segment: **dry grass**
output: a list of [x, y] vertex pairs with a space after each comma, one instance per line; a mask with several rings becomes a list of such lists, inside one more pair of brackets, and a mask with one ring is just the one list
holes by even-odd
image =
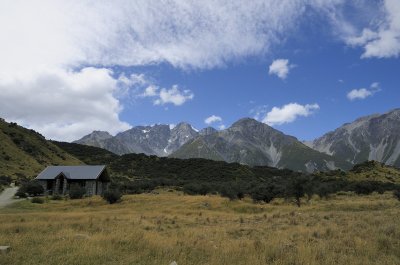
[[179, 264], [252, 264], [400, 264], [400, 203], [389, 194], [365, 196], [342, 195], [326, 200], [313, 199], [301, 208], [279, 200], [267, 205], [254, 204], [248, 200], [231, 202], [226, 199], [215, 196], [186, 196], [176, 193], [163, 192], [157, 195], [152, 194], [129, 196], [125, 196], [123, 203], [116, 205], [107, 205], [99, 198], [94, 198], [72, 201], [50, 201], [42, 205], [36, 205], [24, 201], [0, 212], [0, 245], [12, 245], [12, 251], [6, 254], [0, 255], [0, 264], [153, 264], [169, 264], [174, 260]]

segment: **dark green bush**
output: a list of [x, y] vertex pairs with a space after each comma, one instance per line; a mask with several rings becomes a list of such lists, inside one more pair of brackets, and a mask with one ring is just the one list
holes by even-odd
[[61, 200], [64, 198], [62, 196], [58, 194], [54, 194], [53, 196], [52, 194], [51, 200]]
[[393, 192], [394, 197], [400, 201], [400, 189], [398, 189], [394, 191]]
[[28, 195], [24, 192], [26, 191], [21, 190], [21, 188], [16, 192], [15, 196], [17, 196], [21, 198], [26, 198], [27, 196]]
[[267, 203], [271, 202], [274, 198], [278, 196], [280, 192], [278, 188], [274, 185], [270, 184], [266, 184], [255, 188], [250, 192], [250, 195], [254, 202], [263, 202]]
[[44, 199], [39, 197], [36, 197], [32, 198], [31, 202], [33, 203], [42, 204], [44, 203]]
[[44, 189], [43, 187], [38, 181], [32, 180], [33, 181], [24, 182], [19, 189], [17, 193], [17, 194], [21, 194], [21, 195], [17, 195], [18, 196], [23, 197], [21, 196], [22, 194], [23, 193], [25, 193], [31, 196], [36, 196], [40, 195], [44, 193]]
[[0, 176], [0, 185], [7, 186], [9, 186], [11, 184], [12, 180], [12, 178], [8, 176]]
[[103, 195], [102, 194], [103, 199], [107, 201], [108, 203], [113, 204], [121, 201], [122, 195], [122, 194], [119, 190], [115, 189], [111, 189], [106, 191], [105, 191]]
[[72, 185], [70, 186], [69, 195], [70, 199], [80, 199], [84, 197], [86, 193], [86, 188], [79, 185], [75, 184], [77, 185]]
[[220, 194], [221, 196], [229, 198], [230, 200], [234, 200], [238, 199], [237, 193], [232, 186], [226, 185], [221, 188]]

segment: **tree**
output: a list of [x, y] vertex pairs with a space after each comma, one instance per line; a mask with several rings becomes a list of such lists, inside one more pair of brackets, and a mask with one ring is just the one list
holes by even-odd
[[301, 196], [302, 198], [305, 194], [305, 186], [308, 181], [306, 178], [298, 177], [291, 181], [288, 186], [287, 195], [289, 197], [294, 197], [296, 204], [299, 208], [301, 205]]

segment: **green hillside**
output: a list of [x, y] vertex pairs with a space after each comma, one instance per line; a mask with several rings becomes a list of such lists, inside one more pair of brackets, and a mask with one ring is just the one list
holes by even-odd
[[319, 172], [317, 175], [324, 177], [331, 177], [353, 181], [359, 182], [360, 181], [374, 181], [387, 183], [400, 184], [400, 169], [390, 166], [386, 165], [383, 163], [375, 161], [368, 161], [355, 165], [353, 168], [346, 172], [338, 170], [334, 171], [326, 172]]
[[82, 164], [82, 162], [57, 146], [46, 140], [43, 136], [36, 132], [20, 126], [15, 123], [9, 123], [0, 118], [0, 176], [10, 176], [13, 178], [22, 178], [26, 177], [30, 178], [36, 175], [48, 165], [73, 165]]

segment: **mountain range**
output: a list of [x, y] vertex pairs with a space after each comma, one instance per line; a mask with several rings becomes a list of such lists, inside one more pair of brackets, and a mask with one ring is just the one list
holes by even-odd
[[[238, 162], [242, 164], [256, 166], [269, 166], [292, 169], [298, 171], [309, 172], [318, 170], [327, 171], [334, 169], [350, 169], [353, 165], [368, 160], [376, 160], [399, 168], [399, 140], [400, 110], [394, 110], [383, 114], [378, 114], [360, 118], [333, 131], [328, 133], [313, 141], [304, 143], [269, 126], [252, 119], [247, 118], [239, 120], [227, 129], [218, 131], [210, 127], [198, 131], [186, 123], [179, 124], [173, 128], [167, 125], [141, 126], [132, 129], [113, 137], [109, 133], [96, 131], [80, 140], [87, 145], [48, 141], [38, 133], [13, 123], [9, 123], [0, 118], [0, 175], [12, 176], [17, 178], [32, 177], [48, 165], [75, 165], [85, 163], [113, 164], [127, 174], [135, 174], [134, 169], [146, 156], [131, 156], [130, 152], [149, 152], [154, 156], [147, 157], [157, 161], [183, 161], [175, 158], [196, 158], [191, 163], [197, 163], [196, 157], [217, 160], [216, 165], [226, 162]], [[127, 167], [131, 158], [135, 160], [133, 168]], [[134, 139], [127, 146], [123, 145], [125, 139]], [[110, 152], [104, 148], [118, 147], [117, 151]], [[385, 171], [384, 178], [389, 178], [394, 174]], [[129, 153], [125, 155], [114, 154], [118, 151]], [[102, 147], [93, 147], [88, 145], [93, 145]], [[160, 155], [165, 157], [159, 160]]]
[[116, 154], [141, 153], [163, 157], [167, 156], [177, 158], [201, 158], [231, 162], [236, 162], [253, 166], [269, 166], [311, 172], [318, 170], [349, 169], [353, 165], [368, 160], [374, 160], [398, 167], [400, 166], [400, 109], [396, 109], [383, 114], [376, 114], [360, 118], [320, 137], [310, 142], [301, 142], [294, 137], [285, 134], [265, 124], [249, 118], [241, 119], [228, 128], [220, 131], [210, 127], [197, 131], [188, 123], [180, 123], [174, 127], [168, 125], [138, 126], [113, 136], [106, 132], [96, 131], [74, 142], [81, 144], [104, 148]]
[[375, 114], [360, 118], [351, 123], [347, 123], [333, 131], [326, 134], [306, 144], [310, 147], [320, 152], [334, 156], [340, 157], [353, 164], [357, 164], [369, 160], [373, 160], [385, 163], [385, 164], [400, 167], [400, 109], [396, 109], [383, 114]]

